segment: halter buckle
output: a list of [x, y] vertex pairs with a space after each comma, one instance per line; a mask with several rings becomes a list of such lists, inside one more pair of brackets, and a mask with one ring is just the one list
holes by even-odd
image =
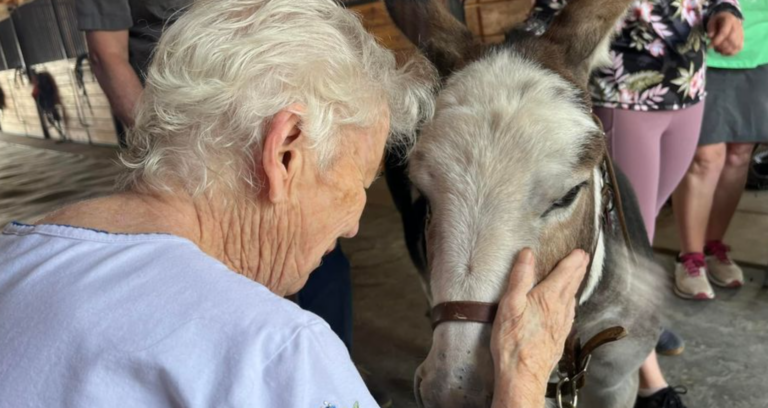
[[[566, 376], [561, 376], [561, 380], [557, 383], [556, 392], [556, 399], [558, 408], [576, 408], [578, 404], [578, 391], [576, 387], [574, 382]], [[563, 396], [563, 388], [567, 383], [570, 387], [570, 392], [568, 395], [569, 400], [564, 401]]]

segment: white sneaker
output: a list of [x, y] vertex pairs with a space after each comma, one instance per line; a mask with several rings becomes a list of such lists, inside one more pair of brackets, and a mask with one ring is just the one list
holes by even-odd
[[704, 251], [707, 253], [706, 260], [709, 280], [713, 283], [721, 287], [730, 288], [737, 288], [742, 286], [744, 282], [743, 270], [729, 257], [730, 247], [720, 242], [713, 242], [708, 244]]
[[715, 294], [707, 278], [707, 269], [703, 254], [688, 254], [684, 260], [680, 259], [676, 262], [675, 277], [675, 286], [674, 290], [675, 294], [682, 298], [700, 300], [710, 300], [715, 298]]

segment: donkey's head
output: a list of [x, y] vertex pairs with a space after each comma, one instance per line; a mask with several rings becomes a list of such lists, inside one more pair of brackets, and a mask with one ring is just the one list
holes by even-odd
[[[432, 209], [427, 235], [432, 305], [453, 301], [498, 302], [504, 290], [512, 262], [520, 250], [530, 246], [536, 253], [538, 274], [541, 279], [568, 253], [577, 247], [593, 253], [593, 266], [580, 295], [584, 302], [595, 289], [602, 273], [604, 246], [599, 229], [601, 210], [601, 164], [606, 144], [599, 126], [592, 118], [586, 87], [591, 66], [607, 43], [607, 35], [628, 5], [628, 0], [572, 0], [542, 38], [511, 31], [506, 44], [486, 49], [435, 0], [386, 0], [392, 18], [445, 76], [445, 85], [438, 98], [435, 118], [425, 126], [410, 160], [410, 177], [417, 188], [426, 196]], [[428, 407], [489, 407], [493, 389], [493, 366], [489, 349], [491, 326], [483, 323], [446, 322], [435, 327], [431, 352], [416, 374], [415, 389], [420, 405]]]

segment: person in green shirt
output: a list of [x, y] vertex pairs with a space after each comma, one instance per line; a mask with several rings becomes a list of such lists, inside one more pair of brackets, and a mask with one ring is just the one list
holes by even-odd
[[682, 254], [694, 254], [705, 261], [707, 278], [716, 286], [739, 288], [744, 280], [742, 271], [729, 256], [730, 248], [722, 242], [738, 204], [746, 183], [751, 156], [756, 143], [768, 143], [768, 0], [740, 0], [745, 39], [743, 51], [734, 56], [725, 56], [710, 50], [707, 61], [706, 88], [708, 93], [699, 144], [694, 160], [682, 182], [672, 197], [680, 234]]

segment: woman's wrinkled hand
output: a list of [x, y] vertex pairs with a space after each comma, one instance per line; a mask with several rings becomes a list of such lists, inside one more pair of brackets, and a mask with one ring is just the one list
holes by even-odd
[[707, 25], [707, 34], [711, 41], [710, 45], [719, 53], [725, 56], [731, 56], [736, 54], [743, 48], [744, 42], [744, 34], [742, 21], [730, 12], [725, 11], [718, 13], [711, 17]]
[[565, 341], [571, 329], [575, 317], [576, 295], [589, 263], [589, 257], [583, 250], [576, 250], [562, 260], [552, 272], [535, 287], [535, 261], [531, 249], [524, 249], [518, 256], [510, 276], [509, 287], [500, 304], [493, 328], [491, 348], [496, 370], [496, 389], [494, 402], [500, 402], [499, 406], [510, 406], [501, 401], [505, 395], [514, 395], [517, 401], [522, 394], [531, 395], [527, 402], [532, 406], [539, 406], [539, 400], [543, 403], [546, 384], [553, 369], [561, 357]]

